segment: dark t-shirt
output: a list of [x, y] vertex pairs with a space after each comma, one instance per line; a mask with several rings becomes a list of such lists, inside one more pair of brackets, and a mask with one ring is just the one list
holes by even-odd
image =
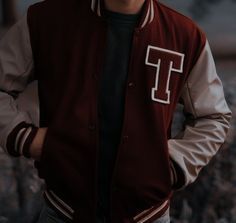
[[119, 146], [122, 128], [125, 99], [125, 93], [126, 81], [128, 72], [130, 51], [131, 49], [133, 32], [138, 20], [139, 15], [128, 15], [106, 11], [105, 14], [108, 26], [107, 35], [107, 42], [105, 54], [105, 60], [101, 77], [99, 96], [99, 121], [100, 145], [98, 180], [99, 212], [108, 214], [109, 210], [110, 191], [111, 179], [118, 146]]

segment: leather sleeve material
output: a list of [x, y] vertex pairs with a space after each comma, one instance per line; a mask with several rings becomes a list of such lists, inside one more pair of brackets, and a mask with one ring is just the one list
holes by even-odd
[[181, 169], [177, 171], [178, 179], [178, 187], [174, 189], [181, 189], [194, 181], [197, 177], [201, 169], [208, 164], [211, 159], [217, 152], [224, 142], [226, 138], [227, 131], [229, 128], [231, 116], [231, 112], [228, 107], [225, 99], [222, 84], [216, 72], [215, 65], [208, 42], [206, 44], [187, 80], [181, 96], [181, 100], [184, 105], [184, 111], [186, 118], [184, 131], [179, 133], [174, 139], [170, 139], [168, 142], [170, 156], [174, 163]]
[[[15, 143], [18, 133], [22, 133], [20, 126], [26, 128], [31, 125], [32, 121], [28, 113], [23, 111], [24, 110], [19, 110], [16, 100], [18, 94], [24, 90], [31, 79], [33, 79], [32, 74], [33, 68], [33, 64], [32, 53], [27, 22], [26, 14], [19, 22], [14, 25], [0, 41], [0, 111], [0, 146], [10, 154], [10, 155], [17, 156], [21, 155], [16, 147]], [[11, 135], [11, 140], [7, 140], [9, 135]], [[12, 145], [8, 149], [6, 145]]]

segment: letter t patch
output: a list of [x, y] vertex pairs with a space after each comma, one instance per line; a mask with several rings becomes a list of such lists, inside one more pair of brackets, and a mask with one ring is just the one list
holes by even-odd
[[170, 93], [171, 95], [170, 86], [170, 80], [172, 72], [184, 73], [183, 72], [184, 56], [186, 55], [177, 52], [157, 47], [151, 46], [149, 45], [147, 49], [146, 57], [145, 62], [146, 65], [154, 67], [156, 72], [155, 73], [155, 84], [152, 90], [151, 94], [152, 100], [158, 102], [166, 104], [170, 104]]

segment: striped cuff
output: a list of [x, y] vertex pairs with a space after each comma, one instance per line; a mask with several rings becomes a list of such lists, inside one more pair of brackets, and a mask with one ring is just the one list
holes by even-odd
[[22, 122], [15, 127], [9, 135], [7, 139], [7, 143], [6, 147], [9, 154], [15, 157], [19, 157], [19, 156], [23, 155], [28, 158], [30, 158], [29, 149], [32, 142], [37, 132], [38, 128], [33, 125], [34, 124], [30, 124], [23, 122]]
[[30, 158], [31, 157], [30, 154], [30, 146], [33, 140], [34, 139], [37, 132], [38, 128], [34, 126], [27, 128], [28, 132], [28, 134], [26, 131], [25, 135], [24, 140], [21, 141], [20, 150], [22, 153], [20, 154], [23, 154], [26, 158]]

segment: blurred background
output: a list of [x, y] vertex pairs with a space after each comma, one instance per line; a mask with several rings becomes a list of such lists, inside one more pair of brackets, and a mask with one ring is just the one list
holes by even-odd
[[[235, 118], [232, 119], [232, 127], [228, 135], [227, 141], [218, 154], [200, 174], [199, 179], [193, 184], [187, 187], [184, 191], [176, 192], [173, 199], [171, 210], [172, 223], [236, 223], [236, 134], [235, 130], [236, 124]], [[235, 89], [236, 85], [236, 0], [162, 0], [162, 2], [190, 17], [201, 27], [207, 35], [215, 60], [219, 76], [221, 77], [224, 87], [226, 98], [234, 116], [236, 113], [236, 93]], [[43, 188], [43, 182], [37, 178], [37, 174], [33, 167], [32, 161], [23, 158], [17, 159], [8, 157], [0, 147], [0, 223], [32, 223], [36, 222], [42, 205], [41, 195]], [[36, 0], [0, 0], [0, 39], [11, 25], [13, 25], [26, 11], [29, 5], [38, 1]], [[181, 114], [181, 107], [178, 107], [173, 126], [173, 135], [181, 128], [183, 118]], [[25, 90], [32, 93], [24, 93], [20, 96], [20, 100], [31, 100], [37, 95], [31, 90], [36, 88], [34, 84]]]

